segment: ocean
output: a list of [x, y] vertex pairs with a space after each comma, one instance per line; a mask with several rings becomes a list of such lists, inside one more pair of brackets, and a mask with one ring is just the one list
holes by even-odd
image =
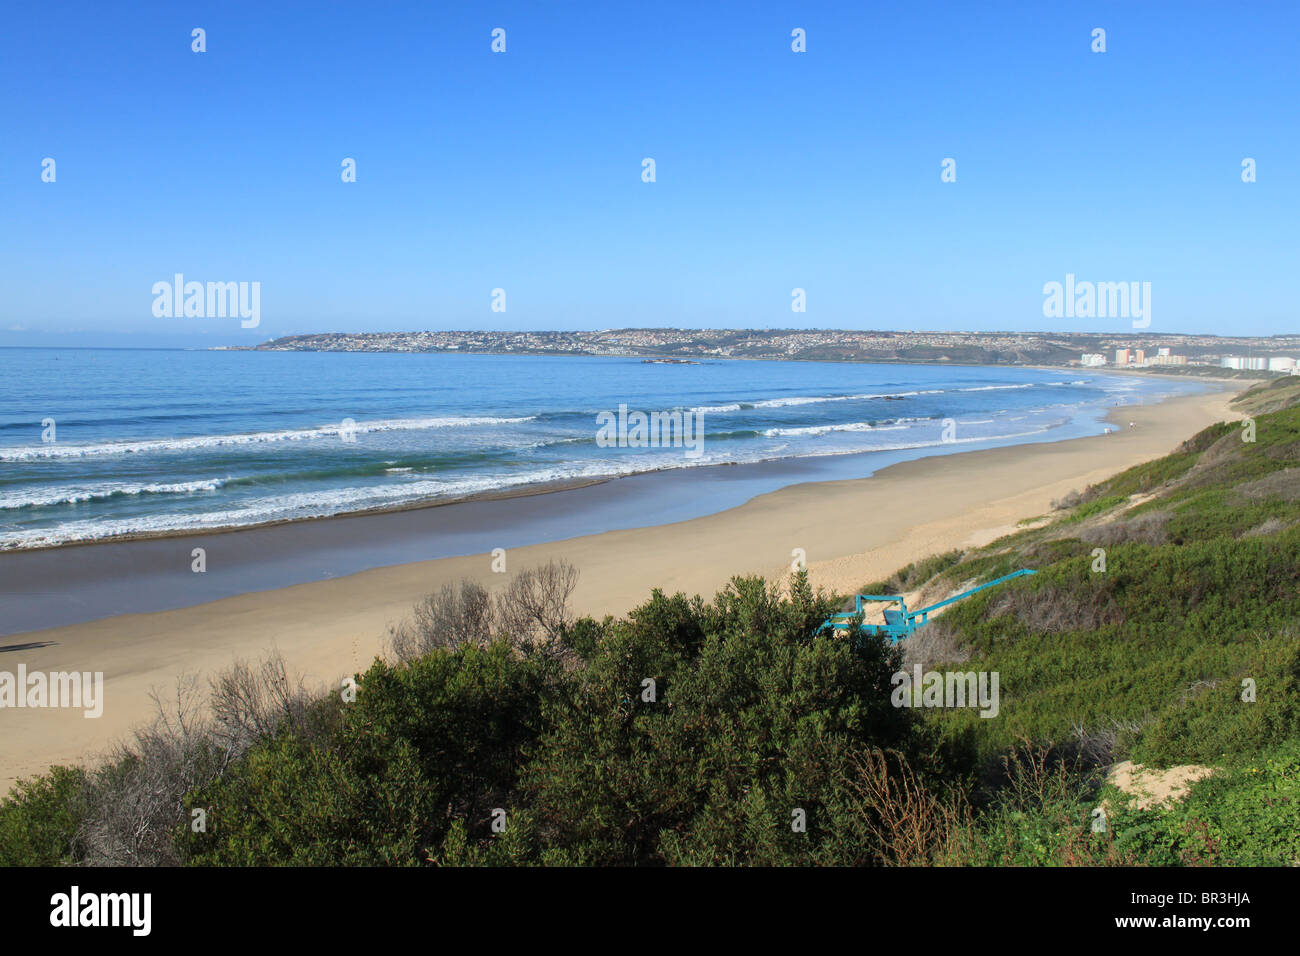
[[[1118, 404], [1146, 402], [1203, 388], [1194, 382], [1070, 370], [722, 360], [685, 364], [646, 363], [637, 358], [423, 354], [61, 349], [0, 349], [0, 549], [11, 550], [153, 533], [229, 528], [465, 497], [550, 482], [577, 482], [650, 471], [827, 457], [821, 477], [858, 477], [901, 458], [1032, 441], [1051, 441], [1102, 432], [1102, 415]], [[680, 412], [683, 422], [699, 425], [697, 447], [638, 447], [602, 440], [600, 422], [618, 414]]]

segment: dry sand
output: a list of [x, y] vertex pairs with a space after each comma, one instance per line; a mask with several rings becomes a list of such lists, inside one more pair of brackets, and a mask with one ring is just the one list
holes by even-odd
[[1116, 764], [1108, 771], [1106, 781], [1122, 791], [1135, 797], [1135, 803], [1138, 809], [1151, 809], [1166, 803], [1179, 801], [1185, 797], [1193, 784], [1215, 772], [1212, 768], [1196, 765], [1181, 765], [1162, 770], [1151, 768], [1127, 760]]
[[[804, 549], [814, 585], [849, 593], [927, 554], [986, 543], [1014, 530], [1019, 520], [1047, 513], [1053, 499], [1168, 452], [1207, 424], [1241, 418], [1227, 407], [1232, 394], [1250, 383], [1237, 383], [1233, 389], [1115, 410], [1119, 430], [1109, 435], [948, 455], [901, 463], [864, 479], [794, 485], [721, 513], [676, 524], [612, 532], [511, 550], [507, 557], [510, 572], [562, 557], [582, 573], [573, 602], [580, 613], [620, 614], [646, 599], [652, 588], [711, 595], [735, 574], [785, 575], [795, 548]], [[415, 601], [444, 583], [469, 576], [496, 590], [510, 575], [491, 573], [491, 555], [475, 555], [377, 569], [341, 578], [239, 596], [179, 610], [126, 615], [15, 636], [1, 648], [0, 669], [103, 671], [104, 715], [87, 720], [79, 710], [0, 710], [0, 793], [16, 779], [42, 772], [52, 764], [91, 759], [153, 715], [150, 689], [171, 692], [181, 674], [213, 675], [239, 658], [255, 660], [274, 646], [313, 684], [337, 686], [342, 675], [363, 671], [384, 648], [389, 627], [404, 619]], [[531, 500], [545, 509], [545, 494]]]

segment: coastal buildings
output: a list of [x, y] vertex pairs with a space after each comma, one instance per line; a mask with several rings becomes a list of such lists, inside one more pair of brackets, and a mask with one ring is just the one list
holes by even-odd
[[1115, 356], [1115, 364], [1118, 366], [1125, 366], [1129, 365], [1144, 366], [1147, 362], [1145, 349], [1141, 348], [1133, 349], [1129, 348], [1116, 349]]
[[1188, 364], [1188, 358], [1184, 355], [1174, 355], [1169, 347], [1160, 347], [1156, 355], [1149, 358], [1146, 363], [1149, 366], [1184, 366]]
[[1159, 366], [1184, 366], [1189, 364], [1189, 358], [1185, 355], [1174, 354], [1171, 347], [1158, 347], [1155, 355], [1148, 355], [1146, 348], [1128, 348], [1116, 350], [1116, 365], [1141, 368]]

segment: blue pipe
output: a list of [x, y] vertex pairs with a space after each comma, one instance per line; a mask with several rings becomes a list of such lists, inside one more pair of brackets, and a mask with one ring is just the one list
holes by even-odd
[[828, 629], [833, 632], [847, 627], [847, 621], [861, 613], [864, 603], [897, 603], [899, 610], [885, 610], [885, 623], [881, 625], [860, 625], [860, 633], [872, 635], [886, 634], [893, 643], [901, 640], [928, 622], [928, 613], [1014, 578], [1037, 573], [1030, 569], [1021, 569], [921, 609], [909, 612], [903, 595], [884, 595], [858, 594], [855, 599], [855, 611], [833, 614], [818, 629], [818, 633]]

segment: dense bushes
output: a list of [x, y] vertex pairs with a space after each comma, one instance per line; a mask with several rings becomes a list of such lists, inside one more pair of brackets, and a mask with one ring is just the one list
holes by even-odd
[[181, 831], [183, 853], [195, 862], [209, 864], [414, 864], [445, 839], [452, 822], [459, 820], [476, 836], [487, 835], [492, 808], [507, 805], [515, 787], [522, 746], [536, 739], [540, 704], [555, 666], [543, 658], [519, 658], [503, 640], [484, 647], [468, 644], [453, 651], [440, 650], [397, 667], [378, 662], [361, 678], [354, 703], [331, 698], [316, 717], [327, 726], [321, 733], [290, 727], [259, 743], [221, 777], [190, 795], [189, 805], [208, 809], [207, 832]]
[[[329, 737], [312, 743], [291, 729], [257, 746], [217, 781], [192, 795], [190, 805], [210, 807], [208, 833], [183, 833], [184, 846], [194, 862], [243, 864], [543, 862], [584, 864], [790, 862], [835, 859], [831, 809], [846, 801], [845, 781], [851, 755], [884, 746], [906, 752], [917, 740], [910, 714], [888, 705], [889, 677], [898, 667], [898, 652], [873, 641], [855, 652], [846, 641], [813, 634], [833, 602], [811, 594], [802, 575], [789, 596], [780, 596], [760, 579], [737, 579], [710, 604], [657, 592], [623, 621], [584, 621], [556, 635], [562, 644], [577, 636], [579, 666], [563, 666], [555, 654], [521, 653], [504, 640], [442, 648], [395, 667], [377, 662], [361, 679], [356, 702], [339, 707]], [[797, 813], [808, 826], [791, 827]]]
[[83, 770], [55, 766], [48, 775], [18, 783], [0, 808], [0, 866], [52, 866], [76, 862], [84, 855], [77, 838], [80, 823], [85, 813], [86, 776]]
[[[759, 579], [738, 579], [709, 606], [657, 594], [625, 622], [612, 624], [601, 645], [601, 653], [550, 709], [549, 729], [530, 768], [529, 790], [544, 817], [558, 825], [558, 842], [585, 862], [767, 863], [816, 860], [834, 838], [826, 823], [826, 808], [842, 797], [839, 781], [851, 753], [870, 747], [909, 747], [913, 721], [888, 704], [889, 677], [898, 667], [898, 653], [881, 642], [868, 642], [855, 652], [845, 640], [811, 634], [831, 610], [829, 601], [811, 596], [801, 575], [790, 599], [781, 599]], [[797, 810], [807, 819], [807, 833], [793, 831], [790, 825]]]

